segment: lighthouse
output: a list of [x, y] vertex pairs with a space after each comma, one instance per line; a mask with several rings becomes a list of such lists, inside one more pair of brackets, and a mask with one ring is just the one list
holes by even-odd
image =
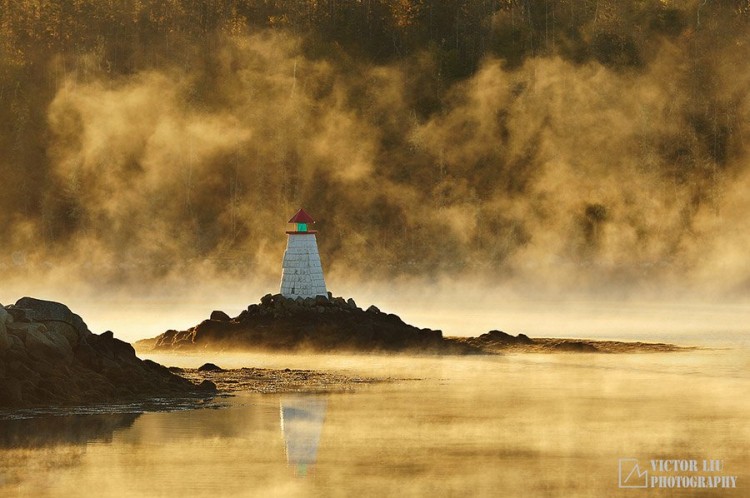
[[327, 292], [317, 245], [315, 230], [308, 230], [308, 226], [315, 223], [312, 217], [301, 208], [287, 223], [295, 224], [295, 230], [287, 231], [288, 237], [282, 265], [282, 275], [280, 293], [287, 298], [326, 296]]

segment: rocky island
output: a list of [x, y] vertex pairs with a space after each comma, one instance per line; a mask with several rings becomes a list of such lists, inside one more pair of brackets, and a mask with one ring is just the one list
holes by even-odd
[[382, 312], [374, 304], [363, 310], [350, 298], [335, 297], [329, 292], [325, 297], [288, 299], [280, 294], [262, 296], [260, 303], [252, 304], [235, 318], [222, 311], [213, 311], [210, 317], [195, 326], [183, 331], [169, 330], [154, 338], [139, 341], [134, 345], [138, 350], [168, 352], [190, 351], [257, 350], [293, 352], [337, 352], [429, 354], [496, 354], [506, 352], [574, 352], [591, 353], [664, 352], [685, 349], [671, 344], [573, 339], [530, 338], [524, 334], [512, 335], [495, 329], [477, 337], [444, 337], [442, 331], [408, 325], [398, 315]]
[[135, 345], [140, 350], [173, 351], [199, 349], [215, 350], [246, 349], [277, 351], [348, 352], [370, 352], [424, 354], [479, 354], [482, 350], [470, 344], [444, 338], [441, 331], [417, 327], [404, 323], [398, 315], [384, 313], [374, 306], [363, 309], [357, 306], [354, 300], [334, 297], [329, 293], [328, 297], [290, 299], [278, 294], [264, 296], [258, 304], [253, 304], [233, 318], [221, 311], [214, 311], [208, 319], [185, 331], [170, 330], [155, 338], [138, 341]]

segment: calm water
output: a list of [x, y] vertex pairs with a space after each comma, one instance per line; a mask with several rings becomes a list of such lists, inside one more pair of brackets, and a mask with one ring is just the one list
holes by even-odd
[[[356, 392], [312, 396], [242, 394], [226, 400], [226, 408], [138, 414], [107, 414], [0, 421], [0, 496], [358, 496], [749, 496], [750, 487], [750, 355], [746, 349], [729, 349], [673, 354], [619, 355], [512, 355], [489, 358], [416, 358], [246, 355], [190, 356], [158, 356], [153, 359], [171, 365], [194, 367], [209, 359], [225, 367], [253, 366], [329, 369], [413, 380], [366, 386]], [[738, 489], [696, 490], [618, 489], [618, 458], [636, 458], [644, 465], [654, 458], [718, 459], [723, 461], [724, 473], [738, 476]]]

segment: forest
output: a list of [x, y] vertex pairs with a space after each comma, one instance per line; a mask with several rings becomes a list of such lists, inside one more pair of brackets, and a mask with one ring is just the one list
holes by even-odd
[[645, 278], [684, 279], [702, 285], [719, 271], [729, 292], [750, 285], [737, 257], [746, 243], [743, 192], [750, 183], [747, 142], [750, 137], [750, 1], [573, 0], [0, 0], [0, 228], [4, 247], [0, 268], [55, 268], [104, 283], [157, 280], [199, 265], [211, 276], [240, 271], [272, 276], [278, 271], [285, 219], [302, 205], [319, 220], [321, 255], [332, 272], [349, 275], [484, 275], [490, 269], [506, 278], [548, 278], [564, 285], [637, 284]]

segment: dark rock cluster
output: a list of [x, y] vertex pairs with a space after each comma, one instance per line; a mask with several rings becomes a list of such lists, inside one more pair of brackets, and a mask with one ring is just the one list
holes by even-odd
[[[200, 387], [168, 371], [165, 367], [154, 362], [137, 358], [131, 345], [115, 338], [110, 330], [98, 335], [91, 332], [82, 319], [63, 304], [24, 297], [14, 305], [0, 308], [0, 408], [10, 408], [114, 402], [160, 396], [181, 396], [200, 393]], [[212, 386], [206, 385], [203, 393]]]
[[519, 334], [515, 336], [499, 330], [492, 330], [475, 338], [470, 339], [478, 344], [485, 346], [516, 345], [525, 345], [532, 344], [534, 341], [524, 334]]
[[[492, 330], [477, 337], [461, 338], [461, 341], [491, 353], [497, 353], [517, 351], [534, 352], [561, 352], [584, 353], [600, 352], [599, 346], [604, 347], [603, 351], [614, 351], [634, 349], [635, 344], [624, 343], [566, 339], [537, 338], [533, 339], [524, 334], [519, 334], [515, 336], [499, 330]], [[653, 349], [651, 345], [646, 344], [640, 349]]]
[[342, 351], [359, 352], [401, 352], [443, 354], [463, 354], [479, 352], [475, 347], [443, 338], [441, 330], [423, 329], [404, 323], [398, 315], [381, 312], [376, 306], [370, 306], [365, 310], [357, 306], [354, 300], [335, 297], [330, 294], [326, 297], [288, 299], [279, 294], [263, 296], [258, 304], [252, 304], [235, 318], [229, 318], [224, 312], [214, 311], [209, 319], [185, 331], [170, 330], [153, 339], [142, 341], [136, 344], [139, 348], [168, 349], [224, 349], [237, 348], [294, 351], [306, 350], [324, 352]]

